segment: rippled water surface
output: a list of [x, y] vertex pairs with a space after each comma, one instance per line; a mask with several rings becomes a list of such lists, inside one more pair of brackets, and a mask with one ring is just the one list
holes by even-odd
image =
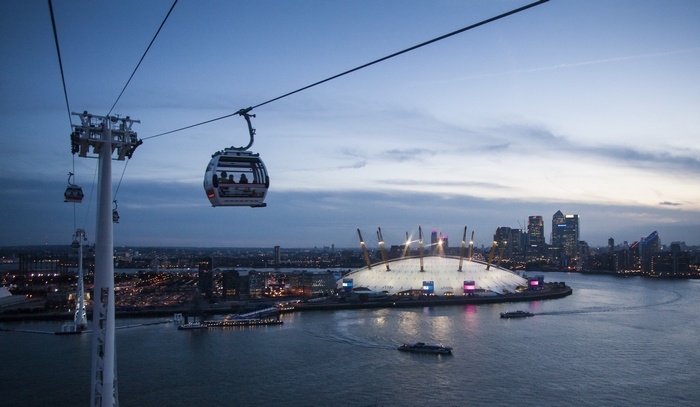
[[[116, 330], [120, 406], [370, 406], [449, 405], [528, 406], [697, 406], [700, 399], [700, 352], [697, 345], [700, 334], [700, 280], [676, 281], [555, 273], [546, 273], [546, 281], [564, 281], [574, 289], [574, 295], [561, 299], [523, 303], [394, 309], [310, 312], [285, 315], [281, 326], [179, 332], [171, 323]], [[89, 406], [90, 334], [71, 337], [0, 331], [0, 386], [3, 406]], [[402, 342], [438, 342], [454, 348], [452, 356], [409, 354], [395, 350]], [[60, 329], [60, 323], [2, 323], [2, 327], [51, 331]], [[498, 318], [500, 311], [523, 309], [537, 314], [532, 318], [506, 320]], [[117, 326], [158, 320], [117, 320]]]

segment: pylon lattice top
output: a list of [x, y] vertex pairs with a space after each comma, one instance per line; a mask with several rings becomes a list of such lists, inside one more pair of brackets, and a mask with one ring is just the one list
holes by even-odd
[[72, 153], [77, 154], [81, 157], [89, 157], [90, 151], [90, 147], [92, 147], [92, 154], [96, 157], [101, 152], [105, 142], [102, 135], [107, 128], [111, 131], [111, 153], [117, 150], [117, 155], [116, 159], [122, 161], [126, 158], [131, 158], [134, 151], [143, 141], [137, 138], [137, 133], [132, 130], [133, 123], [140, 123], [140, 120], [133, 120], [128, 116], [123, 118], [116, 116], [100, 116], [89, 114], [86, 110], [82, 113], [71, 113], [81, 118], [81, 124], [72, 126], [74, 130], [71, 136]]

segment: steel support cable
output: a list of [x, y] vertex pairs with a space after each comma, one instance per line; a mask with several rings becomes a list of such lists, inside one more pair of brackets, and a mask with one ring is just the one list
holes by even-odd
[[125, 163], [121, 176], [115, 191], [113, 196], [113, 200], [116, 200], [117, 195], [125, 172], [129, 162], [131, 161], [129, 160], [128, 159]]
[[93, 177], [93, 181], [91, 186], [90, 193], [88, 199], [88, 204], [82, 229], [83, 228], [85, 231], [88, 218], [88, 217], [90, 210], [94, 188], [95, 187], [98, 170], [99, 165], [96, 165]]
[[247, 112], [259, 107], [305, 90], [367, 67], [436, 42], [464, 32], [517, 13], [550, 1], [548, 0], [540, 0], [535, 2], [482, 21], [474, 24], [413, 46], [351, 69], [301, 88], [245, 109], [223, 116], [198, 123], [144, 138], [142, 140], [150, 139], [181, 131], [213, 122], [227, 118]]
[[[52, 4], [52, 0], [48, 0], [48, 4], [51, 18], [53, 32], [59, 65], [61, 76], [64, 95], [69, 121], [69, 127], [72, 128], [71, 110], [69, 104], [69, 100], [68, 98], [64, 72], [62, 64], [62, 60], [57, 32], [54, 14]], [[76, 227], [76, 203], [73, 203], [73, 216], [74, 230]], [[75, 181], [75, 157], [73, 154], [72, 161], [72, 173], [74, 177], [74, 183]]]
[[175, 6], [178, 0], [175, 0], [151, 41], [135, 68], [110, 110], [106, 116], [110, 114], [118, 102], [132, 79], [143, 60], [153, 44]]
[[58, 59], [61, 76], [63, 88], [65, 100], [66, 105], [69, 119], [69, 123], [72, 129], [71, 112], [68, 99], [67, 91], [62, 63], [61, 55], [57, 33], [54, 15], [52, 4], [52, 0], [48, 0], [48, 2], [54, 36]]

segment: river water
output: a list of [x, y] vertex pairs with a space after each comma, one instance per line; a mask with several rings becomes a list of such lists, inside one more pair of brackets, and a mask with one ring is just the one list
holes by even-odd
[[[120, 406], [514, 406], [700, 406], [700, 280], [665, 280], [546, 272], [546, 281], [564, 281], [574, 289], [573, 295], [560, 299], [522, 303], [414, 308], [307, 312], [283, 315], [284, 325], [200, 331], [178, 331], [172, 323], [120, 329], [116, 333]], [[0, 406], [89, 406], [91, 334], [67, 337], [17, 332], [0, 332]], [[402, 342], [436, 342], [455, 348], [451, 356], [408, 354], [395, 350]], [[53, 331], [61, 329], [58, 322], [1, 323], [1, 327]], [[523, 309], [537, 314], [530, 318], [506, 320], [498, 318], [501, 311]], [[117, 326], [154, 322], [159, 319], [118, 319]]]

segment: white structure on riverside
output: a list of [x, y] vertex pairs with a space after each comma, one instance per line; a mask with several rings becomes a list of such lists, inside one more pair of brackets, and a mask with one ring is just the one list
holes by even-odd
[[528, 280], [509, 270], [496, 267], [492, 264], [487, 270], [487, 263], [464, 259], [461, 272], [460, 270], [460, 257], [450, 257], [428, 256], [422, 259], [423, 272], [421, 269], [421, 259], [417, 257], [398, 259], [388, 261], [389, 268], [388, 272], [383, 263], [355, 270], [348, 274], [338, 281], [338, 288], [343, 289], [343, 280], [352, 279], [352, 286], [356, 289], [362, 287], [378, 293], [385, 291], [388, 295], [415, 290], [423, 290], [425, 281], [432, 281], [435, 295], [440, 296], [448, 295], [461, 296], [465, 291], [465, 282], [473, 280], [476, 293], [484, 295], [497, 295], [515, 291], [519, 287], [526, 288]]

